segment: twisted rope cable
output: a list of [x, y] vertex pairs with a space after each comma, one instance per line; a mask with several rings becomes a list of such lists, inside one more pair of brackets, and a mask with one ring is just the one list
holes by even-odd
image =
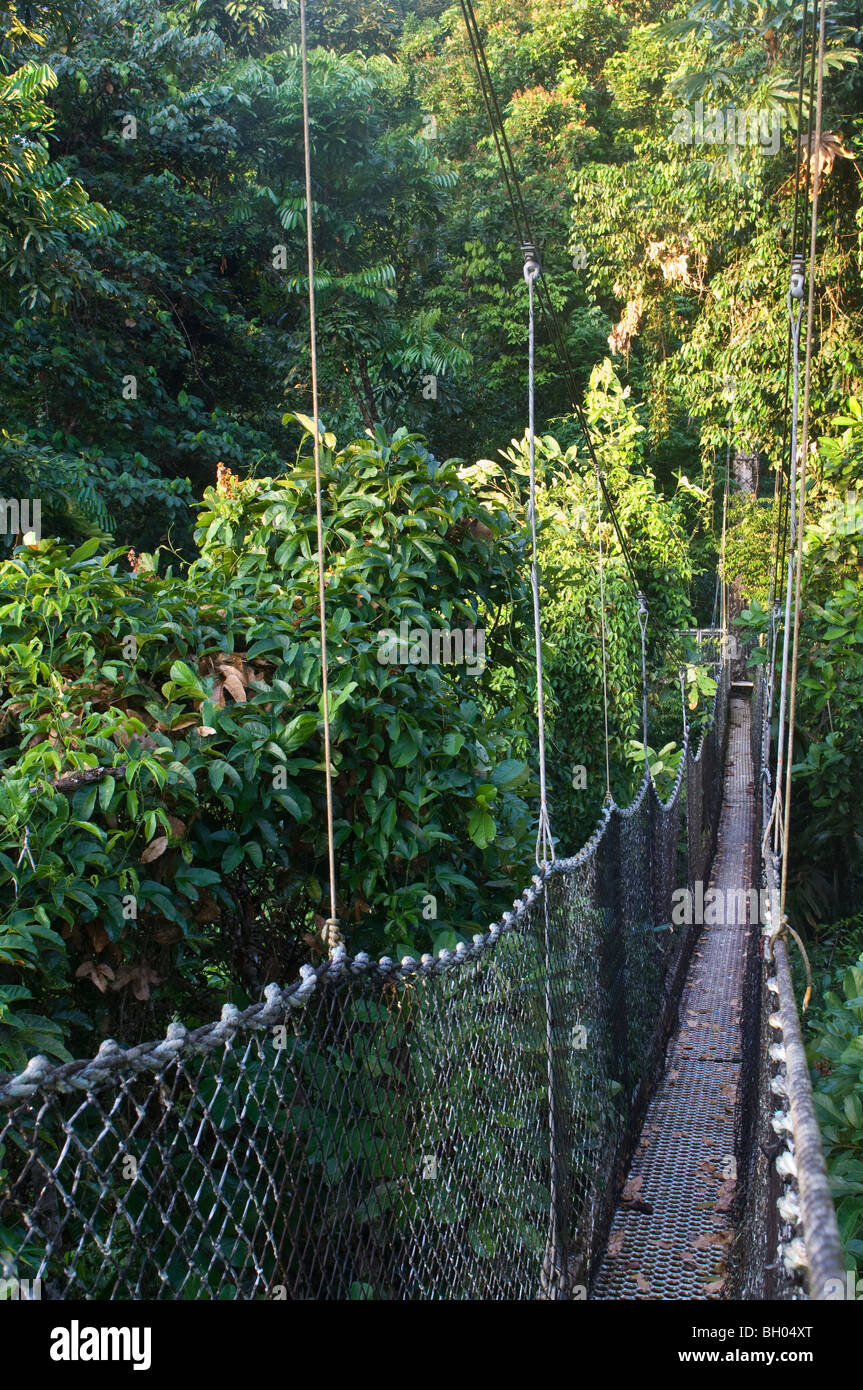
[[322, 512], [321, 444], [318, 399], [311, 174], [306, 17], [305, 0], [300, 0], [300, 5], [304, 169], [305, 185], [312, 400], [316, 522], [318, 561], [318, 592], [320, 619], [322, 710], [324, 730], [324, 749], [329, 880], [330, 915], [325, 928], [326, 944], [331, 955], [341, 942], [337, 919], [331, 749], [329, 704], [323, 523]]

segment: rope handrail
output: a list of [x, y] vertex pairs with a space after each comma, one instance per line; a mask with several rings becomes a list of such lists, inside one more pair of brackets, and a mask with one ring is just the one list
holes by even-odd
[[[773, 1159], [775, 1170], [785, 1184], [796, 1187], [796, 1197], [783, 1190], [777, 1201], [780, 1216], [787, 1224], [790, 1238], [781, 1242], [778, 1254], [791, 1281], [803, 1277], [809, 1298], [820, 1301], [845, 1298], [844, 1260], [816, 1110], [784, 932], [785, 916], [779, 889], [781, 859], [769, 846], [770, 827], [778, 807], [771, 788], [770, 741], [779, 611], [773, 610], [769, 637], [770, 663], [759, 668], [756, 679], [761, 713], [761, 727], [754, 730], [753, 750], [762, 767], [755, 783], [763, 829], [759, 835], [762, 882], [764, 886], [764, 916], [761, 926], [764, 957], [765, 1005], [761, 1040], [776, 1071], [759, 1101], [770, 1117], [770, 1127], [780, 1142]], [[771, 1012], [771, 996], [778, 1001], [779, 1008]]]

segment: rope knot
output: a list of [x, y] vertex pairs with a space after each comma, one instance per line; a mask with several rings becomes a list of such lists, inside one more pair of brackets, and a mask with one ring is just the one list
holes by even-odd
[[344, 946], [344, 940], [340, 930], [339, 920], [335, 917], [331, 917], [326, 920], [322, 934], [324, 941], [328, 948], [329, 953], [332, 958], [338, 948]]

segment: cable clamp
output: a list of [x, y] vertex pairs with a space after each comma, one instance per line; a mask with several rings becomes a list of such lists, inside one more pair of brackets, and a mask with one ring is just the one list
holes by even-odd
[[529, 242], [524, 242], [521, 244], [524, 260], [524, 279], [529, 285], [537, 279], [541, 272], [538, 254], [533, 244]]
[[804, 259], [802, 255], [794, 255], [791, 260], [790, 281], [789, 293], [792, 299], [799, 300], [803, 299], [805, 283]]

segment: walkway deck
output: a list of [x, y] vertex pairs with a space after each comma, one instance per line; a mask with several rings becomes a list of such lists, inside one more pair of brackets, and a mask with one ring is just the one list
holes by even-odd
[[754, 786], [749, 734], [751, 709], [745, 699], [732, 698], [723, 805], [710, 887], [721, 891], [730, 910], [719, 913], [720, 924], [705, 926], [697, 942], [680, 1005], [678, 1028], [668, 1047], [665, 1072], [652, 1100], [591, 1296], [596, 1299], [709, 1299], [723, 1296], [725, 1262], [734, 1232], [729, 1211], [735, 1192], [735, 1123], [741, 1068], [741, 1021], [748, 932], [745, 898], [735, 896], [753, 883], [751, 858], [754, 823]]

